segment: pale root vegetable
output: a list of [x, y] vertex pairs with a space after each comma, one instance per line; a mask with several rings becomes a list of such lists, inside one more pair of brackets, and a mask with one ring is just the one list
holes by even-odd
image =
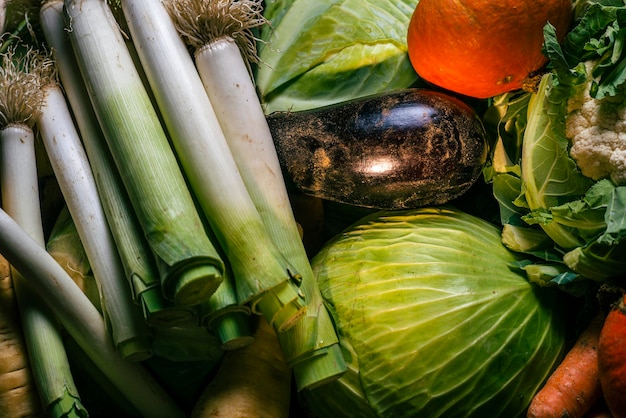
[[32, 375], [15, 298], [9, 262], [4, 258], [0, 256], [0, 410], [4, 416], [17, 417], [42, 415], [41, 406]]
[[583, 417], [602, 397], [598, 366], [598, 347], [600, 332], [604, 322], [604, 315], [597, 314], [582, 333], [561, 363], [555, 370], [549, 378], [542, 389], [535, 395], [528, 410], [527, 417], [532, 418], [568, 417], [572, 418]]
[[191, 418], [288, 418], [290, 409], [290, 397], [291, 371], [282, 354], [275, 331], [261, 318], [254, 336], [254, 342], [248, 346], [226, 353], [214, 378], [203, 390], [192, 411]]

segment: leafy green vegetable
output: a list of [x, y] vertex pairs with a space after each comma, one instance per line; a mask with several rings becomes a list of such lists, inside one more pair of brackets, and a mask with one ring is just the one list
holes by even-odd
[[312, 261], [323, 295], [336, 323], [349, 369], [339, 380], [304, 393], [305, 400], [314, 416], [353, 416], [376, 417], [412, 416], [518, 416], [524, 412], [532, 396], [561, 358], [564, 347], [562, 294], [530, 284], [519, 268], [522, 259], [502, 245], [498, 228], [479, 218], [448, 206], [407, 211], [377, 212], [367, 216], [331, 240]]
[[397, 88], [410, 87], [419, 80], [408, 59], [406, 43], [406, 28], [418, 0], [327, 0], [311, 1], [301, 0], [281, 1], [268, 1], [264, 16], [271, 22], [271, 27], [262, 31], [259, 47], [260, 64], [257, 69], [256, 82], [267, 112], [308, 109]]
[[559, 82], [569, 84], [578, 84], [585, 81], [584, 67], [579, 64], [587, 61], [596, 61], [595, 67], [591, 75], [597, 79], [592, 82], [591, 96], [598, 99], [617, 94], [616, 88], [626, 80], [626, 58], [623, 54], [624, 43], [626, 39], [626, 6], [623, 0], [577, 0], [575, 6], [577, 23], [567, 35], [560, 46], [553, 25], [547, 25], [545, 32], [546, 53], [557, 72]]
[[[494, 194], [500, 206], [501, 221], [504, 226], [503, 241], [510, 248], [528, 255], [533, 267], [525, 267], [526, 271], [542, 272], [533, 277], [544, 284], [569, 285], [582, 279], [600, 281], [622, 277], [626, 268], [626, 207], [625, 202], [626, 186], [611, 178], [590, 178], [571, 154], [572, 146], [571, 129], [583, 130], [590, 128], [580, 123], [572, 128], [566, 127], [574, 107], [585, 105], [584, 112], [596, 114], [587, 118], [591, 125], [608, 124], [610, 111], [618, 112], [618, 106], [625, 101], [626, 61], [623, 50], [626, 35], [626, 3], [621, 0], [580, 0], [575, 2], [575, 18], [573, 28], [559, 45], [552, 25], [545, 26], [545, 51], [550, 59], [549, 72], [544, 75], [536, 93], [523, 93], [504, 95], [496, 98], [484, 118], [498, 139], [491, 166], [485, 172], [485, 178], [493, 183]], [[588, 152], [601, 146], [593, 144], [601, 133], [587, 133]], [[552, 249], [546, 243], [546, 238], [553, 243]], [[595, 164], [604, 164], [596, 159]]]

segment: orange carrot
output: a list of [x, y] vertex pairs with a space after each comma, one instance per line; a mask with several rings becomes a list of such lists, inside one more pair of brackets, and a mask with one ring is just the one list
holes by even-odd
[[602, 314], [598, 314], [581, 334], [575, 343], [561, 363], [548, 379], [544, 386], [534, 397], [527, 412], [527, 418], [573, 417], [583, 417], [602, 396], [598, 368], [597, 352], [599, 337], [604, 318]]
[[600, 380], [606, 403], [613, 416], [616, 418], [626, 417], [626, 295], [624, 295], [618, 304], [609, 311], [600, 335], [598, 351], [598, 360]]
[[7, 417], [28, 417], [42, 416], [43, 412], [40, 403], [38, 394], [31, 371], [15, 298], [9, 264], [4, 258], [0, 256], [0, 416]]

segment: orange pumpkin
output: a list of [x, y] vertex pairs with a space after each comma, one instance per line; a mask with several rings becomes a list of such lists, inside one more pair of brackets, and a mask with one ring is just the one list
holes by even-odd
[[407, 39], [409, 57], [414, 68], [421, 78], [439, 87], [470, 97], [485, 98], [521, 88], [528, 76], [545, 65], [547, 59], [542, 53], [544, 25], [549, 21], [556, 29], [557, 35], [561, 40], [568, 31], [572, 17], [572, 0], [420, 0], [415, 9], [408, 28]]

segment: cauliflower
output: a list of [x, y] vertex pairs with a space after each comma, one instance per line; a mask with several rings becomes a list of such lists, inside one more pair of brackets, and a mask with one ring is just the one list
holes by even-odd
[[[618, 94], [611, 97], [606, 97], [600, 100], [592, 98], [588, 92], [592, 79], [588, 79], [588, 84], [568, 100], [568, 115], [566, 119], [566, 135], [571, 142], [570, 156], [575, 160], [583, 175], [591, 178], [596, 181], [605, 178], [609, 178], [617, 185], [626, 185], [626, 91], [622, 85]], [[587, 72], [590, 72], [592, 63], [587, 63]]]

